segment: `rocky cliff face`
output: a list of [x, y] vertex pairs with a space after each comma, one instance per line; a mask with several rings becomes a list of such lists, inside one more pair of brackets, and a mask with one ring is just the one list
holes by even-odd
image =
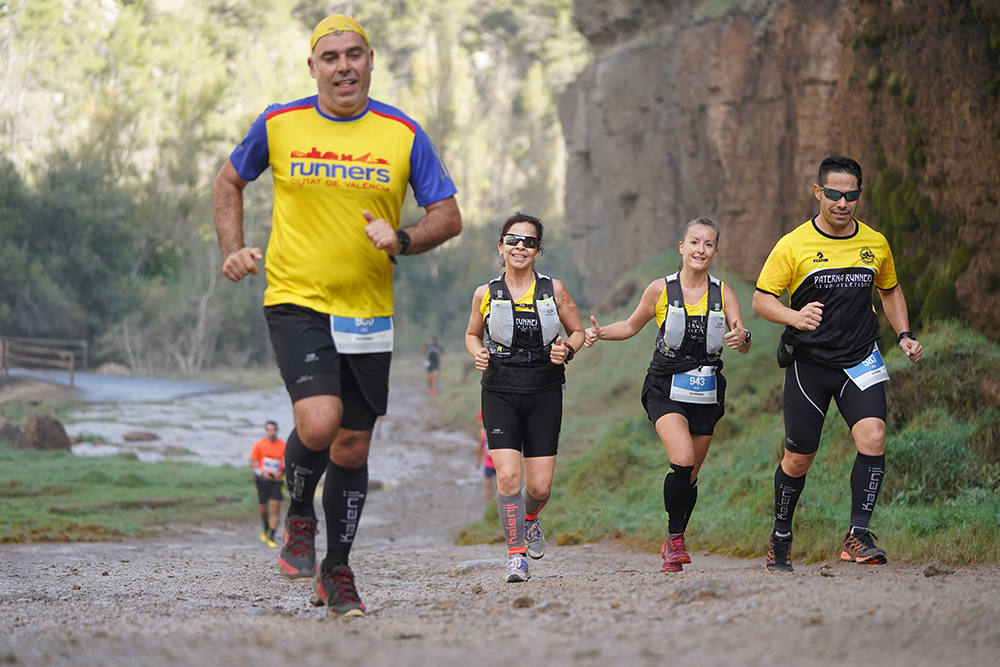
[[560, 109], [569, 155], [566, 210], [577, 260], [587, 277], [584, 288], [590, 300], [601, 303], [623, 270], [677, 243], [680, 228], [691, 218], [707, 214], [722, 225], [720, 262], [752, 281], [776, 238], [816, 212], [811, 190], [820, 159], [835, 152], [856, 157], [865, 169], [865, 194], [858, 216], [890, 236], [915, 318], [966, 314], [983, 331], [1000, 332], [998, 206], [1000, 194], [1000, 9], [993, 3], [935, 0], [924, 2], [837, 0], [732, 2], [747, 9], [709, 16], [719, 2], [575, 1], [576, 23], [595, 49], [595, 59], [561, 98]]

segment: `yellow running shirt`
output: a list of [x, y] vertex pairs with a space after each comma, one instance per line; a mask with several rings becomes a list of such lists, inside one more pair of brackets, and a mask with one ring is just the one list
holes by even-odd
[[252, 182], [270, 165], [274, 184], [273, 224], [266, 254], [267, 288], [263, 305], [296, 304], [325, 314], [361, 318], [393, 315], [392, 265], [386, 252], [375, 249], [363, 230], [367, 223], [361, 213], [364, 209], [398, 227], [407, 184], [411, 185], [418, 206], [425, 207], [454, 195], [457, 190], [427, 136], [417, 123], [395, 108], [372, 99], [359, 115], [345, 120], [323, 115], [314, 96], [292, 102], [269, 106], [255, 121], [244, 139], [229, 157], [240, 178]]
[[780, 297], [786, 289], [790, 295], [790, 308], [798, 310], [814, 300], [824, 304], [821, 323], [815, 331], [801, 331], [788, 325], [783, 332], [782, 341], [795, 348], [794, 357], [831, 367], [847, 368], [858, 364], [870, 354], [880, 326], [872, 304], [872, 286], [885, 290], [893, 289], [898, 283], [891, 250], [884, 236], [858, 220], [855, 233], [847, 237], [834, 237], [821, 232], [811, 219], [779, 239], [766, 260], [756, 284], [756, 289]]

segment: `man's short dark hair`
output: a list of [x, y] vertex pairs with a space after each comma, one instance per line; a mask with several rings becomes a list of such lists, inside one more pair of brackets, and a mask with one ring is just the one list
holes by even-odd
[[277, 429], [278, 427], [278, 423], [272, 420], [269, 420], [265, 422], [265, 426], [272, 425]]
[[818, 171], [817, 184], [824, 185], [824, 180], [827, 174], [831, 172], [844, 173], [855, 176], [857, 181], [858, 187], [861, 187], [862, 181], [862, 170], [859, 163], [848, 157], [835, 155], [826, 158], [822, 161]]

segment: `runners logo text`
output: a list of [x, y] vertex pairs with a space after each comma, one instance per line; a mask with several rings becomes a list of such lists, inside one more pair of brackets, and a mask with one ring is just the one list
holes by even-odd
[[373, 189], [388, 192], [391, 175], [388, 161], [383, 158], [374, 157], [370, 152], [357, 156], [351, 154], [332, 151], [321, 152], [314, 147], [308, 152], [293, 150], [290, 155], [289, 175], [292, 185], [324, 185], [332, 187], [343, 187], [355, 189]]

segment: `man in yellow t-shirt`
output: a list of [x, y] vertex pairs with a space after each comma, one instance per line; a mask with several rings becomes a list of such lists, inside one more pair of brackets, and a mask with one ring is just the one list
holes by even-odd
[[[897, 279], [892, 254], [884, 236], [855, 218], [862, 189], [861, 166], [850, 157], [832, 156], [822, 160], [812, 191], [819, 205], [818, 214], [781, 238], [768, 256], [757, 281], [752, 308], [767, 321], [786, 325], [778, 348], [779, 364], [786, 368], [784, 387], [785, 452], [774, 476], [775, 512], [766, 565], [767, 572], [791, 572], [792, 516], [805, 482], [805, 476], [817, 452], [825, 414], [832, 398], [852, 433], [857, 453], [850, 481], [852, 496], [850, 520], [840, 559], [861, 564], [886, 563], [885, 551], [876, 546], [868, 526], [885, 472], [884, 442], [886, 411], [884, 383], [888, 378], [876, 341], [880, 325], [872, 305], [872, 290], [877, 287], [887, 319], [898, 334], [897, 345], [912, 362], [920, 360], [924, 349], [909, 330], [906, 300]], [[786, 290], [790, 296], [790, 306], [778, 300]]]
[[254, 473], [258, 494], [259, 507], [263, 528], [260, 539], [273, 549], [278, 546], [275, 540], [281, 502], [283, 498], [282, 490], [284, 479], [284, 458], [286, 443], [277, 438], [278, 426], [275, 421], [267, 421], [265, 425], [265, 437], [254, 444], [249, 457], [249, 464]]
[[[295, 422], [286, 450], [286, 474], [290, 500], [279, 564], [282, 573], [295, 580], [316, 579], [317, 592], [331, 615], [363, 615], [365, 608], [358, 597], [348, 559], [367, 491], [367, 461], [374, 421], [385, 413], [393, 332], [392, 265], [398, 256], [426, 252], [459, 233], [462, 225], [452, 180], [423, 129], [400, 110], [368, 97], [375, 56], [363, 26], [347, 15], [326, 16], [314, 29], [307, 63], [318, 88], [315, 95], [268, 107], [256, 120], [214, 179], [213, 205], [225, 276], [235, 282], [259, 271], [257, 262], [264, 258], [261, 247], [246, 247], [243, 236], [243, 189], [269, 167], [274, 185], [273, 221], [265, 265], [268, 284], [264, 304], [272, 345], [293, 406]], [[318, 482], [325, 472], [323, 504], [327, 528], [327, 555], [317, 573], [315, 551], [316, 517], [312, 502]], [[408, 184], [425, 213], [415, 224], [400, 229], [401, 208]]]

